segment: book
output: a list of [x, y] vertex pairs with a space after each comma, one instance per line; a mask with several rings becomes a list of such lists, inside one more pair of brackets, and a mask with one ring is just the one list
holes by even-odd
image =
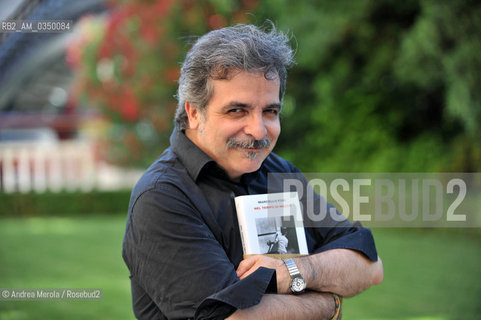
[[285, 258], [299, 256], [308, 254], [306, 239], [300, 204], [297, 192], [284, 192], [280, 193], [249, 195], [235, 197], [235, 203], [244, 253], [244, 258], [250, 255], [261, 254], [272, 256], [276, 258]]

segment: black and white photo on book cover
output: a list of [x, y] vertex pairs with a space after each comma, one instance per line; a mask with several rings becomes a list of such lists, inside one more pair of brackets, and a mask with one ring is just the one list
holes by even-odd
[[307, 254], [307, 247], [301, 210], [297, 192], [285, 192], [283, 193], [276, 193], [240, 196], [235, 198], [235, 202], [244, 251], [244, 255], [261, 254], [291, 256]]
[[298, 244], [296, 229], [294, 221], [292, 221], [291, 216], [278, 216], [276, 217], [264, 217], [256, 219], [256, 227], [260, 253], [263, 254], [299, 254], [299, 242]]

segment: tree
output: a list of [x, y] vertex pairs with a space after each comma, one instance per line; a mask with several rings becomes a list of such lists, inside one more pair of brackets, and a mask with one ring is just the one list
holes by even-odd
[[277, 1], [264, 1], [257, 11], [263, 17], [271, 17], [281, 29], [289, 29], [294, 36], [293, 42], [297, 47], [298, 65], [291, 71], [288, 83], [282, 136], [277, 151], [309, 171], [475, 171], [481, 169], [480, 122], [481, 85], [480, 74], [480, 5], [472, 1], [384, 1], [301, 2]]
[[442, 1], [428, 0], [334, 1], [309, 1], [267, 0], [258, 3], [252, 0], [170, 1], [166, 0], [120, 1], [107, 18], [98, 22], [99, 35], [82, 45], [79, 56], [82, 62], [77, 64], [79, 89], [90, 103], [98, 107], [112, 123], [109, 147], [111, 158], [126, 164], [147, 165], [167, 146], [176, 102], [174, 98], [179, 67], [187, 48], [185, 41], [193, 35], [200, 35], [211, 29], [240, 22], [249, 22], [261, 25], [267, 19], [272, 20], [278, 28], [291, 34], [298, 64], [290, 71], [283, 109], [283, 132], [275, 150], [306, 171], [477, 171], [481, 169], [481, 57], [481, 5], [475, 1], [464, 0]]

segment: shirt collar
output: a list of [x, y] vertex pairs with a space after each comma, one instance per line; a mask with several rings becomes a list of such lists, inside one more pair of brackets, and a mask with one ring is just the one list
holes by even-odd
[[196, 181], [203, 168], [210, 164], [215, 165], [215, 161], [211, 158], [199, 148], [186, 136], [184, 132], [176, 127], [173, 131], [170, 138], [170, 143], [173, 149], [174, 153], [178, 156], [188, 172], [191, 177]]
[[205, 153], [186, 136], [184, 131], [180, 130], [175, 126], [170, 138], [170, 143], [175, 154], [179, 157], [187, 171], [194, 181], [196, 181], [203, 170], [222, 179], [229, 180], [235, 183], [240, 183], [244, 185], [248, 185], [259, 176], [259, 170], [251, 173], [247, 173], [241, 176], [241, 178], [239, 182], [232, 181], [225, 170], [221, 167], [209, 156]]

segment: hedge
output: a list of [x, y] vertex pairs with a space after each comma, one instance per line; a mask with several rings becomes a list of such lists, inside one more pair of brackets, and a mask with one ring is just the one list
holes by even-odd
[[126, 214], [130, 197], [130, 190], [102, 192], [97, 191], [84, 193], [85, 192], [73, 192], [51, 193], [51, 192], [39, 194], [35, 193], [16, 193], [10, 194], [0, 193], [0, 217], [40, 216], [51, 215], [74, 215], [97, 214]]

